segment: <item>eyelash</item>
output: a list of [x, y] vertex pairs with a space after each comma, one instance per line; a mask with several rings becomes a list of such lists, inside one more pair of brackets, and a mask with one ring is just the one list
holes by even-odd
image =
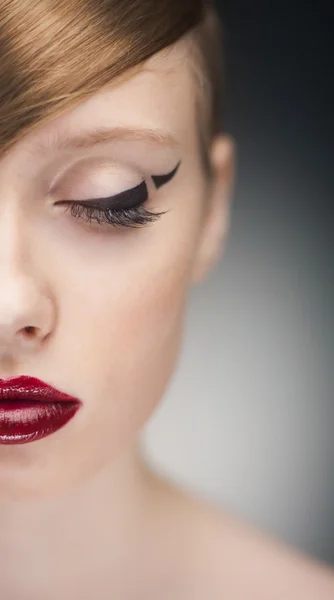
[[[75, 218], [80, 218], [89, 223], [94, 221], [101, 225], [106, 224], [118, 227], [137, 228], [156, 221], [168, 211], [154, 213], [146, 209], [143, 205], [148, 199], [147, 183], [143, 182], [136, 187], [107, 198], [100, 198], [90, 202], [61, 201], [56, 204], [68, 205], [66, 211], [70, 210], [70, 215]], [[170, 181], [177, 171], [180, 164], [180, 161], [173, 170], [173, 171], [165, 175], [151, 176], [154, 183], [157, 189], [158, 188]], [[123, 206], [127, 199], [130, 206]]]
[[140, 205], [135, 207], [115, 210], [111, 208], [88, 205], [87, 203], [83, 204], [73, 202], [68, 206], [71, 216], [75, 218], [80, 218], [89, 223], [93, 221], [101, 225], [104, 224], [112, 225], [115, 227], [121, 227], [136, 228], [144, 226], [150, 222], [154, 222], [160, 218], [166, 212], [154, 213], [150, 212]]

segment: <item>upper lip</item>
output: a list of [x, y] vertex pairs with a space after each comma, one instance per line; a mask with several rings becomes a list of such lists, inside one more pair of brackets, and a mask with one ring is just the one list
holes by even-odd
[[0, 378], [0, 401], [13, 399], [24, 400], [30, 400], [49, 402], [80, 402], [80, 400], [69, 395], [54, 388], [50, 385], [34, 377], [26, 376], [21, 376], [4, 380]]

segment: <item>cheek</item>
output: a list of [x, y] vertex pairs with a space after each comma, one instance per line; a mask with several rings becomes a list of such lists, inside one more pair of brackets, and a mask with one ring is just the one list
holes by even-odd
[[111, 294], [104, 293], [104, 301], [99, 303], [92, 326], [92, 312], [89, 316], [89, 324], [85, 327], [86, 341], [79, 345], [74, 354], [73, 373], [81, 373], [75, 383], [77, 395], [83, 399], [84, 406], [78, 422], [78, 440], [89, 440], [89, 461], [94, 461], [93, 469], [109, 460], [134, 439], [148, 419], [164, 393], [176, 363], [181, 340], [183, 319], [188, 285], [186, 264], [176, 266], [154, 274], [147, 264], [147, 271], [134, 273], [131, 278], [131, 289], [123, 287], [120, 281], [117, 294], [113, 284]]
[[[137, 411], [156, 400], [172, 369], [179, 345], [188, 287], [188, 266], [186, 261], [177, 263], [172, 263], [156, 271], [149, 262], [145, 268], [132, 273], [130, 278], [131, 286], [120, 279], [117, 287], [117, 277], [113, 282], [110, 295], [105, 296], [106, 304], [100, 305], [94, 329], [90, 329], [89, 337], [95, 348], [93, 361], [94, 367], [91, 375], [94, 381], [94, 387], [102, 388], [103, 396], [111, 392], [118, 398], [122, 398], [131, 411]], [[92, 357], [92, 345], [86, 347], [87, 357]], [[136, 399], [134, 404], [130, 398]]]
[[[101, 449], [101, 444], [106, 443], [105, 454], [111, 452], [111, 446], [118, 447], [123, 444], [138, 431], [148, 418], [163, 394], [175, 365], [180, 347], [189, 282], [189, 274], [195, 240], [195, 227], [186, 229], [180, 220], [178, 229], [171, 235], [169, 229], [146, 247], [143, 241], [137, 243], [141, 253], [135, 252], [135, 247], [125, 253], [119, 252], [117, 261], [112, 257], [107, 265], [96, 267], [83, 280], [81, 274], [88, 272], [84, 264], [76, 270], [69, 266], [72, 277], [60, 311], [63, 315], [58, 332], [58, 347], [63, 349], [62, 372], [67, 371], [67, 379], [71, 381], [70, 392], [83, 399], [84, 406], [77, 425], [97, 438], [94, 443]], [[76, 272], [77, 282], [72, 276]]]

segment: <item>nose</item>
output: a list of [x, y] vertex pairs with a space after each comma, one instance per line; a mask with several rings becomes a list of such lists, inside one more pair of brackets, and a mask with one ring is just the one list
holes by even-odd
[[2, 356], [11, 354], [13, 358], [18, 357], [22, 352], [36, 350], [51, 331], [53, 327], [54, 315], [53, 304], [45, 289], [39, 280], [28, 273], [13, 271], [4, 273], [0, 269], [0, 361]]
[[6, 200], [6, 194], [1, 194], [0, 243], [0, 363], [9, 357], [11, 361], [20, 360], [26, 352], [36, 351], [48, 335], [53, 330], [55, 315], [54, 304], [49, 292], [48, 282], [45, 277], [45, 273], [40, 271], [41, 264], [40, 259], [45, 261], [42, 249], [34, 244], [39, 239], [34, 226], [20, 209], [20, 205], [16, 198], [10, 197]]

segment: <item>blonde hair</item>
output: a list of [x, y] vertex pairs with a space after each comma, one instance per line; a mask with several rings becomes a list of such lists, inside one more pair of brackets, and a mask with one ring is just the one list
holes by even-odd
[[191, 62], [199, 93], [196, 99], [200, 113], [198, 120], [201, 147], [206, 165], [208, 143], [221, 128], [222, 92], [222, 27], [218, 16], [210, 1], [204, 0], [115, 0], [52, 0], [0, 0], [0, 158], [6, 154], [13, 145], [38, 126], [73, 106], [111, 82], [114, 78], [140, 66], [152, 55], [188, 34], [192, 53]]

